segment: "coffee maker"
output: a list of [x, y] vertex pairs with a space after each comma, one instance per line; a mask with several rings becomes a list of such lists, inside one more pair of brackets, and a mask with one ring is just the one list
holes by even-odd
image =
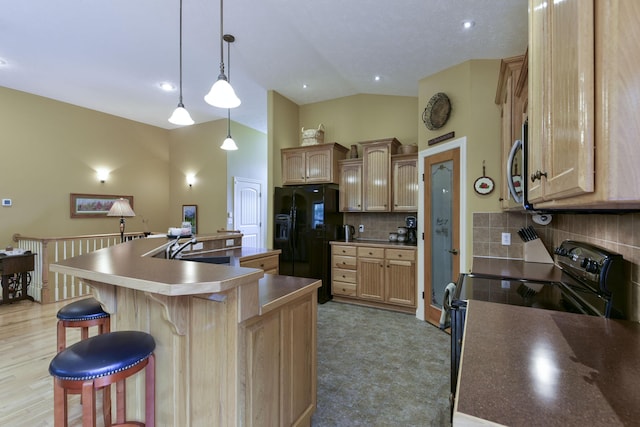
[[412, 244], [417, 244], [417, 221], [415, 216], [407, 216], [405, 219], [407, 231], [407, 243]]

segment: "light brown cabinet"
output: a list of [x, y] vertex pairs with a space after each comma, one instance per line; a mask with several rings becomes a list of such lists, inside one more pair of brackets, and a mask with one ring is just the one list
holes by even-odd
[[640, 204], [640, 170], [640, 153], [636, 140], [640, 130], [640, 122], [637, 118], [637, 100], [640, 94], [637, 72], [640, 63], [634, 34], [639, 35], [637, 23], [640, 19], [640, 4], [619, 0], [568, 0], [561, 2], [546, 2], [542, 0], [530, 0], [529, 29], [529, 99], [528, 109], [529, 125], [529, 198], [538, 208], [638, 208]]
[[399, 212], [416, 212], [418, 207], [418, 173], [417, 154], [400, 154], [392, 156], [391, 164], [392, 170], [392, 211]]
[[341, 212], [358, 212], [363, 210], [362, 201], [362, 172], [363, 164], [362, 159], [351, 159], [349, 160], [342, 160], [339, 162], [340, 178], [340, 185], [339, 208]]
[[525, 55], [502, 59], [495, 101], [501, 110], [501, 142], [502, 164], [502, 185], [500, 189], [501, 208], [507, 210], [514, 209], [522, 209], [521, 204], [514, 201], [509, 191], [507, 181], [511, 176], [515, 177], [513, 181], [515, 188], [523, 189], [521, 178], [524, 167], [521, 156], [514, 158], [511, 172], [507, 170], [507, 160], [514, 142], [522, 138], [522, 126], [524, 121], [526, 104], [526, 93], [524, 81], [527, 77]]
[[249, 426], [279, 425], [294, 426], [310, 425], [312, 416], [316, 405], [316, 344], [315, 327], [317, 316], [316, 292], [291, 301], [281, 309], [248, 321], [242, 326], [239, 337], [243, 351], [240, 369], [240, 394], [243, 398], [239, 408], [244, 425]]
[[267, 274], [279, 274], [279, 254], [274, 255], [270, 255], [258, 257], [253, 257], [248, 260], [240, 260], [240, 267], [244, 267], [262, 269]]
[[348, 149], [337, 143], [328, 143], [309, 146], [281, 149], [282, 171], [282, 179], [283, 185], [313, 184], [328, 183], [339, 184], [339, 177], [338, 160], [345, 159]]
[[359, 244], [332, 244], [332, 292], [335, 300], [383, 308], [410, 313], [414, 313], [416, 306], [416, 252], [415, 248], [374, 246]]
[[357, 252], [355, 246], [343, 245], [332, 245], [332, 293], [336, 295], [356, 297], [356, 288]]
[[387, 212], [391, 211], [391, 155], [396, 154], [400, 142], [394, 138], [388, 139], [360, 142], [363, 147], [363, 195], [364, 211], [371, 212]]

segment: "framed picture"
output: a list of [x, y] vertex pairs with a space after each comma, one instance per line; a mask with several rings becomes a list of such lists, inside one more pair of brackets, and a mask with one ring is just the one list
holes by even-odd
[[105, 218], [111, 207], [115, 201], [121, 198], [127, 199], [132, 209], [133, 209], [133, 196], [108, 195], [84, 194], [70, 193], [70, 214], [71, 218]]
[[187, 222], [191, 224], [192, 233], [194, 236], [197, 232], [197, 205], [182, 205], [182, 221], [183, 223]]

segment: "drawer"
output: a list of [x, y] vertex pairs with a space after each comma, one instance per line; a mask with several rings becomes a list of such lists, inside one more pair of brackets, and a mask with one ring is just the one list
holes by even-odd
[[338, 267], [344, 269], [348, 269], [355, 270], [357, 264], [356, 257], [352, 256], [344, 256], [334, 255], [332, 258], [333, 262], [332, 267]]
[[354, 246], [332, 245], [332, 254], [334, 255], [353, 256], [355, 257], [357, 253], [356, 251], [356, 247]]
[[279, 257], [276, 255], [270, 256], [261, 258], [244, 261], [241, 261], [240, 265], [241, 267], [256, 268], [264, 270], [273, 270], [278, 268], [279, 264]]
[[332, 273], [332, 280], [335, 280], [343, 282], [351, 283], [356, 284], [356, 270], [350, 270], [339, 268], [333, 268]]
[[396, 260], [415, 261], [416, 254], [416, 250], [404, 249], [386, 249], [386, 258]]
[[356, 295], [356, 286], [355, 284], [336, 281], [332, 281], [332, 295], [350, 296], [355, 297]]
[[384, 258], [384, 248], [364, 247], [357, 247], [357, 253], [358, 257], [373, 258]]

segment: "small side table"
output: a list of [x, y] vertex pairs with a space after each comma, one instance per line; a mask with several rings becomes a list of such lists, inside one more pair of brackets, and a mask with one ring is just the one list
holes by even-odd
[[25, 299], [33, 301], [33, 298], [27, 294], [27, 288], [31, 281], [31, 276], [29, 272], [34, 271], [34, 262], [35, 254], [29, 252], [13, 255], [0, 256], [0, 268], [2, 291], [2, 300], [0, 300], [0, 304], [6, 304]]

